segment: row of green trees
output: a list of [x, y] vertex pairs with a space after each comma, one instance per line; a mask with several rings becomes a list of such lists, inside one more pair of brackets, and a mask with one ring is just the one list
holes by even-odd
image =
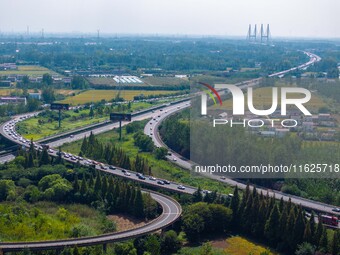
[[128, 155], [122, 148], [109, 144], [105, 144], [101, 142], [91, 133], [88, 138], [84, 136], [81, 146], [79, 155], [82, 155], [95, 160], [117, 166], [127, 169], [130, 169], [134, 171], [146, 174], [151, 174], [151, 168], [145, 158], [138, 156], [133, 161]]
[[284, 202], [282, 198], [279, 202], [276, 202], [275, 197], [270, 197], [257, 192], [256, 187], [251, 191], [248, 185], [241, 199], [236, 186], [230, 205], [232, 212], [232, 227], [239, 230], [243, 233], [264, 240], [270, 244], [271, 246], [290, 253], [296, 250], [298, 245], [304, 242], [310, 243], [315, 246], [319, 251], [336, 255], [340, 252], [340, 233], [338, 230], [333, 232], [333, 236], [329, 239], [329, 231], [322, 225], [321, 220], [316, 224], [314, 212], [309, 219], [306, 218], [304, 210], [300, 206], [290, 203], [292, 201]]

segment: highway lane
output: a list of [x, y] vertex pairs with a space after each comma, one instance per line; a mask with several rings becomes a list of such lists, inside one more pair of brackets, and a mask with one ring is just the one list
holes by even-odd
[[[179, 108], [174, 108], [165, 112], [158, 111], [156, 115], [155, 113], [156, 118], [149, 121], [146, 125], [144, 129], [144, 134], [151, 136], [156, 147], [166, 147], [171, 154], [166, 157], [170, 161], [185, 169], [192, 170], [194, 165], [194, 163], [168, 148], [163, 142], [160, 137], [158, 132], [158, 128], [160, 124], [164, 119], [177, 112], [183, 110], [183, 108], [189, 107], [191, 104], [187, 104]], [[286, 201], [290, 200], [294, 203], [302, 206], [309, 209], [326, 213], [340, 216], [340, 213], [333, 212], [332, 210], [335, 206], [330, 205], [315, 201], [306, 199], [299, 197], [291, 195], [285, 194], [279, 191], [275, 191], [257, 187], [258, 191], [268, 195], [272, 197], [274, 196], [278, 199], [284, 198], [282, 199]], [[226, 183], [232, 186], [237, 186], [242, 189], [246, 189], [246, 184], [240, 182], [236, 180], [225, 178], [220, 176], [207, 173], [194, 173], [222, 182]], [[297, 69], [298, 68], [305, 68], [321, 60], [320, 56], [307, 52], [303, 52], [311, 58], [307, 63], [303, 64], [296, 68], [294, 68], [281, 72], [276, 73], [268, 76], [273, 77], [281, 75]], [[255, 79], [250, 81], [244, 82], [236, 84], [243, 88], [244, 88], [258, 84], [260, 79]], [[253, 189], [253, 185], [249, 188]]]
[[[98, 171], [105, 171], [120, 177], [126, 178], [133, 181], [138, 181], [150, 186], [157, 187], [169, 190], [183, 193], [192, 194], [196, 191], [196, 188], [191, 187], [172, 182], [167, 183], [159, 183], [159, 181], [164, 181], [146, 175], [144, 180], [140, 179], [135, 172], [117, 167], [115, 167], [115, 170], [110, 169], [108, 165], [105, 165], [87, 158], [80, 158], [75, 155], [67, 154], [61, 156], [65, 160], [74, 163], [78, 163], [85, 166], [94, 165]], [[0, 126], [0, 133], [8, 139], [18, 144], [27, 148], [30, 146], [30, 141], [26, 140], [16, 133], [15, 128], [16, 123], [27, 118], [34, 116], [33, 114], [26, 114], [24, 119], [22, 115], [20, 115], [5, 123]], [[49, 153], [50, 156], [57, 157], [58, 149], [52, 149], [66, 143], [77, 140], [83, 139], [84, 136], [89, 136], [91, 131], [87, 131], [82, 133], [77, 134], [72, 137], [63, 138], [57, 141], [47, 144], [50, 146]], [[103, 133], [118, 127], [118, 123], [112, 123], [112, 124], [91, 130], [95, 134]], [[175, 105], [169, 105], [162, 109], [165, 112], [169, 110], [170, 111], [179, 107], [183, 107], [188, 104], [189, 100]], [[148, 113], [142, 114], [133, 118], [134, 121], [152, 118], [156, 112], [156, 111]], [[41, 144], [34, 142], [35, 149], [42, 149]], [[122, 125], [128, 124], [130, 122], [123, 122]]]
[[85, 246], [89, 246], [127, 240], [133, 238], [151, 233], [169, 226], [179, 219], [182, 212], [182, 209], [179, 203], [175, 200], [169, 197], [159, 193], [148, 191], [153, 199], [162, 207], [163, 211], [161, 215], [145, 225], [141, 227], [121, 232], [106, 234], [92, 237], [88, 237], [71, 239], [48, 241], [24, 242], [4, 242], [0, 243], [0, 251], [7, 252], [21, 251], [28, 248], [30, 251], [39, 250], [58, 249], [62, 249], [65, 247], [71, 247], [76, 246], [80, 247]]
[[0, 158], [0, 163], [2, 163], [2, 164], [13, 160], [15, 157], [14, 153], [7, 153], [9, 154], [2, 155]]
[[[158, 121], [151, 120], [147, 123], [144, 129], [144, 133], [152, 138], [155, 146], [160, 147], [166, 147], [171, 154], [166, 157], [170, 161], [185, 169], [192, 170], [194, 165], [194, 163], [168, 148], [161, 139], [158, 132], [158, 127], [162, 121], [171, 115], [181, 110], [186, 107], [190, 107], [186, 104], [183, 108], [179, 109], [175, 108], [169, 111], [165, 112], [159, 112], [156, 114], [158, 118], [155, 119]], [[258, 192], [263, 192], [263, 194], [267, 194], [272, 197], [279, 199], [283, 198], [284, 201], [291, 199], [292, 203], [297, 204], [309, 209], [326, 213], [340, 216], [340, 214], [333, 211], [332, 210], [335, 206], [330, 205], [323, 203], [298, 197], [293, 195], [289, 195], [281, 192], [267, 189], [259, 187], [257, 187]], [[240, 182], [236, 180], [225, 178], [223, 176], [215, 175], [207, 173], [196, 173], [192, 171], [193, 174], [198, 174], [205, 177], [228, 184], [232, 186], [237, 186], [242, 189], [246, 189], [246, 184]], [[253, 185], [249, 187], [253, 190]]]
[[[163, 207], [163, 211], [162, 215], [152, 222], [140, 228], [129, 231], [106, 235], [88, 238], [29, 243], [1, 243], [0, 248], [4, 251], [14, 251], [28, 248], [32, 250], [45, 249], [55, 249], [62, 248], [66, 246], [82, 246], [105, 243], [124, 240], [156, 231], [171, 224], [179, 218], [181, 213], [181, 206], [174, 200], [170, 201], [171, 199], [164, 200], [165, 196], [152, 193], [152, 197]], [[168, 116], [189, 106], [189, 101], [175, 105], [171, 105], [160, 110], [143, 114], [133, 119], [138, 120], [152, 118], [151, 125], [149, 122], [144, 131], [147, 134], [152, 136], [156, 146], [163, 146], [162, 141], [160, 140], [156, 131], [160, 122]], [[146, 176], [146, 179], [141, 179], [135, 174], [127, 174], [127, 170], [117, 168], [113, 170], [96, 162], [95, 167], [99, 170], [107, 172], [136, 181], [143, 182], [149, 185], [156, 186], [170, 190], [191, 194], [195, 192], [196, 188], [175, 184], [177, 183], [159, 184], [156, 180]], [[293, 203], [300, 204], [305, 207], [316, 210], [333, 213], [331, 206], [308, 200], [296, 197], [288, 196], [279, 192], [259, 189], [259, 191], [267, 192], [270, 196], [274, 196], [281, 195], [286, 201], [291, 197]], [[15, 125], [22, 117], [17, 117], [12, 120], [0, 126], [1, 134], [20, 145], [29, 146], [29, 142], [18, 135], [14, 137], [8, 131], [10, 128], [15, 133]], [[49, 144], [52, 147], [58, 147], [65, 143], [81, 139], [86, 135], [87, 137], [90, 133], [89, 131], [78, 134], [73, 137], [65, 138]], [[168, 158], [179, 165], [184, 168], [191, 169], [193, 163], [172, 152], [171, 157], [169, 154]], [[113, 124], [92, 130], [93, 134], [97, 134], [111, 130], [118, 127], [118, 122]], [[220, 180], [218, 176], [209, 175], [208, 177], [234, 185], [238, 185], [239, 187], [244, 189], [245, 185], [236, 181], [229, 179]], [[64, 159], [73, 162], [78, 162], [87, 166], [90, 160], [77, 158], [73, 160], [71, 154], [68, 158], [63, 155]], [[238, 85], [246, 87], [256, 85], [260, 79], [255, 79]], [[56, 156], [57, 150], [50, 150], [50, 156]], [[311, 58], [310, 65], [319, 59], [314, 56], [314, 60]], [[36, 144], [38, 150], [40, 145]], [[26, 116], [32, 117], [34, 114]], [[183, 188], [179, 190], [179, 185]], [[123, 123], [125, 126], [128, 122]]]

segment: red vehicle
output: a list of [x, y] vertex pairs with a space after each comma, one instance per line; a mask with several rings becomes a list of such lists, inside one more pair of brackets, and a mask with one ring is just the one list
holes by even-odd
[[319, 218], [323, 224], [334, 226], [338, 226], [338, 218], [334, 216], [326, 215], [320, 215]]

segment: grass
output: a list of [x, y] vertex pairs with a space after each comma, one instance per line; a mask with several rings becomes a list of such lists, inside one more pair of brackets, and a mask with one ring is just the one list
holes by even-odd
[[[227, 239], [226, 238], [227, 247], [223, 251], [227, 253], [225, 254], [236, 255], [247, 255], [251, 254], [255, 255], [259, 255], [267, 250], [266, 248], [258, 244], [254, 243], [250, 241], [245, 238], [238, 236], [234, 236], [236, 237], [231, 237]], [[271, 255], [275, 255], [277, 253], [268, 253]]]
[[[63, 119], [59, 130], [58, 126], [58, 122], [48, 118], [40, 116], [28, 119], [17, 124], [16, 130], [27, 139], [38, 140], [45, 137], [61, 133], [66, 131], [70, 131], [78, 128], [97, 123], [104, 121], [109, 119], [109, 115], [96, 115], [92, 118], [88, 117], [81, 118], [76, 120], [72, 117], [79, 117], [81, 114], [89, 116], [89, 109], [79, 110], [79, 114], [72, 111], [67, 111], [67, 113], [70, 117]], [[143, 102], [139, 102], [131, 104], [131, 111], [136, 111], [148, 108], [154, 105], [149, 103]], [[39, 120], [44, 122], [39, 124]]]
[[52, 75], [56, 75], [61, 76], [61, 75], [56, 73], [52, 71], [47, 68], [41, 66], [31, 65], [27, 65], [21, 66], [19, 65], [17, 70], [12, 70], [0, 71], [0, 76], [13, 75], [13, 74], [22, 75], [35, 76], [33, 77], [41, 76], [46, 73], [48, 73]]
[[[113, 99], [118, 95], [119, 91], [117, 90], [88, 90], [68, 98], [64, 100], [60, 101], [60, 103], [65, 103], [73, 105], [86, 104], [84, 103], [98, 102], [104, 99], [104, 100], [109, 101]], [[176, 91], [150, 91], [144, 90], [146, 91], [140, 90], [123, 90], [121, 91], [120, 92], [120, 97], [124, 98], [126, 100], [133, 100], [134, 96], [137, 96], [142, 94], [145, 96], [151, 95], [168, 94], [172, 94], [178, 92]]]
[[82, 231], [82, 236], [103, 234], [104, 224], [106, 217], [98, 211], [86, 205], [76, 204], [59, 204], [51, 202], [39, 202], [34, 204], [10, 202], [4, 202], [0, 204], [0, 241], [22, 241], [51, 240], [55, 239], [68, 238], [72, 237], [72, 231], [75, 226], [85, 226], [86, 231]]
[[[254, 107], [257, 109], [269, 109], [272, 105], [272, 88], [266, 87], [261, 87], [263, 88], [258, 88], [254, 90], [253, 91], [253, 99]], [[306, 108], [312, 112], [313, 113], [317, 113], [319, 108], [327, 105], [317, 94], [313, 93], [312, 94], [311, 100], [307, 103], [305, 104]], [[224, 101], [222, 106], [218, 105], [215, 105], [210, 108], [215, 109], [232, 109], [232, 99], [227, 99], [229, 100]], [[290, 93], [292, 94], [288, 94], [289, 98], [301, 98], [301, 94], [300, 94]], [[278, 89], [279, 93], [278, 98], [278, 104], [280, 107], [281, 101], [279, 100], [280, 98], [280, 89]], [[249, 109], [245, 102], [245, 111]], [[245, 99], [247, 98], [247, 94], [245, 92]], [[287, 109], [290, 109], [290, 106], [288, 104]], [[246, 102], [247, 100], [244, 101]]]
[[[274, 253], [270, 251], [260, 244], [254, 242], [244, 237], [237, 236], [233, 236], [226, 239], [211, 240], [209, 241], [211, 249], [211, 251], [209, 254], [214, 255], [259, 255], [264, 252], [270, 252], [267, 254], [274, 255], [278, 255], [278, 253]], [[177, 254], [181, 255], [198, 254], [206, 254], [208, 253], [204, 253], [205, 249], [204, 250], [204, 245], [199, 245], [201, 246], [193, 247], [188, 246], [182, 248]]]
[[[145, 152], [139, 153], [139, 148], [134, 145], [133, 134], [126, 134], [125, 128], [123, 128], [123, 138], [121, 142], [118, 139], [118, 132], [114, 130], [97, 135], [96, 134], [96, 138], [100, 141], [104, 143], [114, 144], [122, 147], [124, 151], [126, 151], [129, 156], [134, 159], [138, 154], [143, 157], [147, 159], [149, 165], [152, 169], [152, 175], [158, 178], [171, 180], [177, 182], [196, 187], [201, 187], [202, 189], [213, 190], [226, 194], [232, 193], [233, 188], [225, 184], [206, 178], [192, 175], [189, 170], [184, 170], [180, 168], [171, 162], [164, 160], [160, 160], [156, 159], [152, 153], [147, 153]], [[62, 150], [75, 154], [79, 153], [82, 141], [76, 141], [71, 143], [70, 143], [63, 146]], [[147, 123], [148, 120], [144, 120], [143, 123]]]
[[[22, 135], [27, 139], [39, 140], [40, 139], [52, 135], [71, 130], [88, 125], [100, 122], [108, 119], [108, 116], [95, 116], [94, 118], [86, 117], [78, 120], [74, 120], [71, 118], [67, 118], [62, 120], [61, 129], [58, 128], [58, 121], [53, 121], [49, 122], [46, 118], [39, 116], [32, 118], [28, 119], [17, 124], [16, 128], [18, 132]], [[89, 110], [88, 109], [82, 110], [77, 114], [70, 111], [66, 112], [72, 116], [78, 116], [81, 114], [89, 114]], [[43, 120], [45, 122], [43, 124], [39, 123], [39, 120]]]

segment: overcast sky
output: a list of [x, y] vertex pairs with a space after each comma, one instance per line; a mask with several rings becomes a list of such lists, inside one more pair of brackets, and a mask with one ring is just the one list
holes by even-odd
[[150, 34], [209, 35], [236, 36], [246, 36], [248, 24], [270, 24], [272, 36], [307, 37], [325, 37], [340, 38], [340, 0], [335, 0], [0, 0], [0, 32], [25, 32], [28, 25], [31, 33], [40, 31], [44, 28], [45, 33], [66, 32], [96, 33], [96, 29], [100, 29], [101, 33]]

